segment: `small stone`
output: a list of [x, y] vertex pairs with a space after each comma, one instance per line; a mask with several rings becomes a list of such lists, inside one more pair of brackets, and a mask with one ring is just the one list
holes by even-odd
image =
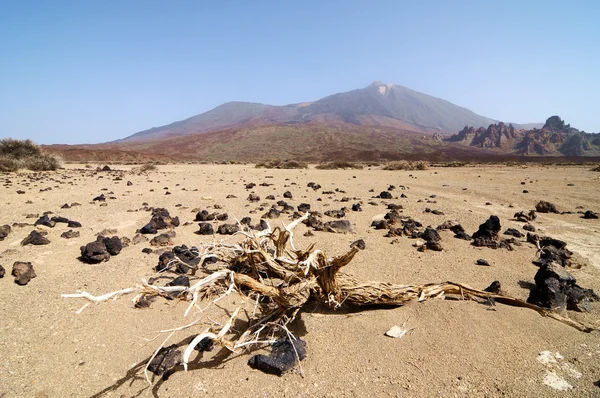
[[14, 282], [20, 285], [27, 285], [31, 279], [37, 276], [34, 270], [31, 262], [24, 262], [18, 261], [13, 264], [12, 274], [15, 278]]
[[476, 260], [476, 262], [477, 265], [486, 266], [490, 266], [489, 262], [487, 260], [483, 259], [480, 259]]
[[29, 244], [34, 245], [46, 245], [50, 243], [50, 242], [44, 235], [48, 234], [44, 231], [40, 232], [33, 230], [21, 243], [22, 246], [29, 245]]

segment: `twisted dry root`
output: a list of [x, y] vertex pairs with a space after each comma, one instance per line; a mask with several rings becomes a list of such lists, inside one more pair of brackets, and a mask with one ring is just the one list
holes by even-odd
[[[196, 335], [184, 351], [182, 362], [186, 370], [193, 350], [204, 339], [233, 351], [254, 344], [273, 342], [273, 335], [278, 330], [288, 331], [286, 326], [295, 319], [296, 314], [311, 298], [336, 310], [343, 304], [359, 307], [370, 306], [400, 306], [412, 300], [422, 301], [433, 298], [444, 298], [447, 294], [464, 298], [492, 299], [499, 303], [533, 310], [544, 316], [551, 318], [584, 332], [590, 332], [596, 329], [547, 309], [541, 308], [519, 299], [472, 288], [464, 284], [449, 282], [415, 285], [398, 285], [382, 282], [362, 282], [340, 271], [360, 250], [353, 246], [346, 254], [329, 259], [324, 252], [311, 246], [304, 250], [299, 250], [293, 245], [293, 229], [308, 216], [304, 216], [289, 225], [256, 233], [246, 229], [239, 234], [245, 238], [238, 244], [213, 243], [203, 255], [217, 257], [217, 269], [210, 271], [206, 268], [201, 269], [209, 274], [189, 287], [181, 286], [160, 287], [148, 284], [145, 280], [133, 287], [98, 296], [85, 292], [62, 295], [66, 298], [84, 298], [96, 304], [125, 295], [137, 293], [134, 302], [145, 296], [177, 297], [191, 302], [185, 312], [186, 317], [198, 300], [201, 294], [206, 295], [217, 286], [225, 292], [209, 304], [215, 303], [235, 290], [244, 298], [251, 296], [255, 297], [255, 309], [248, 317], [248, 327], [236, 337], [226, 338], [242, 307], [238, 307], [225, 325], [218, 331], [211, 327]], [[197, 320], [183, 327], [162, 331], [172, 333], [196, 326], [201, 322]], [[271, 338], [260, 338], [270, 332]]]

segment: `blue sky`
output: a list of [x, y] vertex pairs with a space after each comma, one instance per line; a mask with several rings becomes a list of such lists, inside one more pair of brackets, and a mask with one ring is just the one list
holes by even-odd
[[361, 88], [376, 80], [398, 84], [453, 102], [488, 117], [513, 122], [540, 122], [557, 113], [573, 126], [591, 132], [600, 132], [600, 1], [426, 1], [202, 1], [104, 0], [52, 1], [0, 0], [0, 137], [29, 138], [39, 143], [88, 143], [105, 142], [202, 113], [226, 101], [239, 100], [280, 105], [317, 99], [334, 93]]

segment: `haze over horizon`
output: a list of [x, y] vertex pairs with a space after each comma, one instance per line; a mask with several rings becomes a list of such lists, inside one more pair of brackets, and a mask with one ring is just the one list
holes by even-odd
[[61, 1], [42, 3], [0, 1], [0, 137], [29, 138], [41, 144], [62, 143], [99, 143], [123, 138], [137, 132], [190, 117], [230, 101], [245, 101], [276, 105], [313, 101], [332, 94], [365, 87], [376, 80], [399, 85], [446, 100], [493, 119], [519, 123], [544, 122], [550, 115], [559, 115], [569, 124], [587, 132], [600, 132], [596, 98], [600, 90], [600, 56], [598, 52], [600, 3], [591, 0], [568, 3], [535, 0], [523, 3], [514, 1], [498, 3], [467, 1], [452, 4], [441, 1], [411, 2], [386, 1], [373, 4], [355, 1], [306, 2], [291, 4], [280, 2], [249, 3], [234, 1], [211, 4], [191, 1], [171, 2], [152, 1], [100, 2]]

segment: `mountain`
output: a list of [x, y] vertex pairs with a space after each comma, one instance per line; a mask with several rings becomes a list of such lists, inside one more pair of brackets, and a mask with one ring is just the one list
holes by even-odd
[[430, 133], [452, 133], [467, 125], [479, 127], [496, 123], [496, 120], [478, 115], [467, 109], [437, 98], [397, 85], [387, 84], [377, 81], [364, 88], [337, 94], [312, 102], [279, 106], [242, 102], [228, 102], [209, 111], [181, 121], [139, 132], [117, 142], [147, 141], [237, 128], [292, 124], [315, 123], [328, 126], [354, 125], [358, 126], [387, 127], [403, 131]]
[[566, 124], [558, 115], [548, 118], [542, 128], [524, 129], [518, 129], [512, 125], [506, 125], [502, 123], [492, 124], [485, 128], [476, 128], [469, 126], [464, 127], [460, 132], [447, 138], [447, 142], [459, 143], [466, 146], [495, 150], [504, 154], [525, 155], [568, 156], [600, 156], [600, 138], [598, 134], [588, 134]]

